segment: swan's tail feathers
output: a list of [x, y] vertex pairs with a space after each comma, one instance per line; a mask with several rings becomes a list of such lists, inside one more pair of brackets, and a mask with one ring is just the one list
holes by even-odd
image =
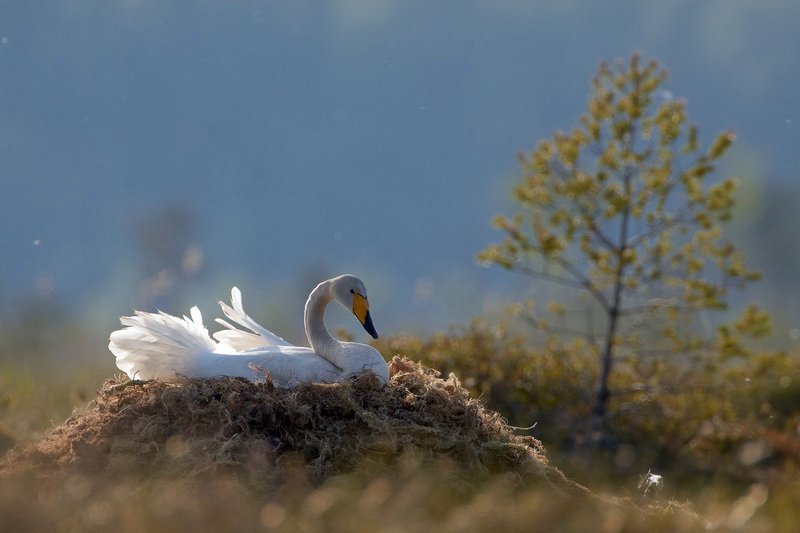
[[256, 322], [244, 311], [241, 292], [237, 287], [232, 287], [231, 292], [231, 307], [219, 300], [219, 305], [227, 318], [250, 331], [244, 331], [222, 319], [215, 320], [228, 329], [214, 333], [214, 338], [237, 351], [266, 346], [292, 346], [288, 342], [268, 330]]
[[152, 379], [173, 380], [182, 377], [191, 377], [193, 365], [201, 355], [212, 352], [216, 345], [203, 324], [201, 313], [197, 307], [193, 307], [190, 312], [191, 317], [176, 317], [160, 311], [156, 313], [136, 311], [134, 316], [122, 317], [120, 321], [124, 328], [113, 332], [110, 337], [109, 349], [116, 357], [116, 366], [132, 379], [148, 380]]

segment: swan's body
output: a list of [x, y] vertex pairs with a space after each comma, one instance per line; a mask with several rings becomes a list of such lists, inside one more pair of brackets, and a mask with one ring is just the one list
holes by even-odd
[[324, 311], [329, 301], [334, 300], [351, 310], [368, 333], [377, 338], [369, 312], [366, 290], [362, 282], [354, 276], [344, 275], [320, 283], [311, 293], [305, 307], [304, 319], [305, 329], [311, 348], [294, 346], [258, 324], [244, 312], [240, 291], [235, 286], [231, 292], [232, 307], [220, 302], [224, 315], [233, 322], [250, 330], [245, 331], [222, 319], [216, 320], [227, 328], [216, 333], [212, 339], [203, 323], [199, 309], [193, 307], [189, 317], [180, 318], [162, 312], [152, 313], [136, 311], [134, 316], [120, 318], [124, 328], [111, 333], [109, 348], [116, 357], [117, 366], [133, 379], [157, 379], [204, 378], [222, 376], [236, 376], [256, 379], [266, 372], [276, 386], [287, 388], [305, 382], [333, 383], [369, 370], [383, 382], [388, 382], [388, 367], [379, 352], [368, 345], [336, 340], [328, 332], [324, 323]]

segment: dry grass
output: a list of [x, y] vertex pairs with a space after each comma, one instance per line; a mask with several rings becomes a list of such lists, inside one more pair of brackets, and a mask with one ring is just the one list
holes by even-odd
[[268, 382], [255, 383], [239, 378], [195, 379], [178, 385], [154, 381], [108, 380], [84, 413], [71, 418], [34, 445], [7, 458], [6, 468], [19, 463], [43, 471], [67, 467], [95, 475], [129, 473], [194, 475], [219, 468], [247, 472], [251, 479], [264, 479], [266, 483], [289, 457], [305, 462], [314, 481], [318, 483], [335, 474], [354, 470], [360, 464], [371, 461], [390, 462], [407, 453], [422, 459], [449, 459], [456, 467], [472, 476], [511, 472], [523, 477], [542, 475], [573, 490], [548, 465], [542, 445], [533, 437], [516, 435], [499, 414], [486, 409], [463, 388], [454, 376], [441, 380], [434, 371], [398, 356], [391, 361], [391, 383], [383, 388], [368, 374], [352, 382], [331, 385], [309, 384], [290, 390], [277, 389]]
[[[103, 530], [113, 525], [119, 531], [163, 531], [297, 529], [428, 531], [432, 528], [455, 531], [529, 528], [533, 522], [553, 530], [591, 527], [605, 521], [611, 530], [647, 528], [693, 529], [701, 523], [681, 506], [645, 506], [599, 497], [568, 479], [548, 463], [540, 441], [516, 434], [501, 417], [470, 396], [454, 376], [441, 380], [436, 372], [397, 356], [390, 362], [391, 382], [383, 387], [367, 374], [352, 382], [330, 385], [309, 384], [292, 390], [275, 389], [269, 382], [255, 383], [235, 378], [190, 380], [180, 385], [115, 379], [107, 381], [85, 411], [55, 428], [39, 442], [8, 454], [0, 467], [0, 516], [16, 529]], [[29, 513], [31, 502], [37, 504], [37, 513]]]

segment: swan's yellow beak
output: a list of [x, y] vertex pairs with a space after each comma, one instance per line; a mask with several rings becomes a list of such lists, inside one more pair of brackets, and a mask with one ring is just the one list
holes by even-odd
[[374, 338], [378, 339], [378, 334], [374, 327], [369, 311], [369, 303], [367, 299], [358, 293], [357, 292], [353, 294], [353, 313], [367, 332]]

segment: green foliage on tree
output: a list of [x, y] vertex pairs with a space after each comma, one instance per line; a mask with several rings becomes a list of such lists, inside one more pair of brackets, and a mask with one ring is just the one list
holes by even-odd
[[[725, 310], [730, 292], [760, 278], [746, 267], [740, 250], [722, 237], [721, 224], [731, 219], [736, 185], [735, 179], [711, 180], [715, 165], [735, 140], [733, 132], [721, 132], [706, 149], [701, 149], [698, 128], [687, 121], [686, 104], [661, 88], [668, 74], [655, 60], [644, 65], [636, 54], [627, 61], [601, 65], [593, 81], [587, 111], [570, 132], [558, 131], [519, 158], [524, 174], [512, 193], [521, 210], [512, 217], [497, 216], [492, 223], [505, 234], [502, 242], [489, 246], [478, 255], [481, 261], [587, 293], [603, 321], [598, 329], [584, 323], [581, 328], [588, 347], [599, 357], [599, 376], [591, 416], [596, 428], [606, 419], [610, 394], [609, 381], [615, 362], [623, 357], [636, 359], [659, 355], [694, 354], [711, 351], [723, 357], [745, 354], [740, 334], [762, 335], [769, 331], [769, 316], [752, 304], [735, 324], [722, 326], [710, 334], [698, 326], [698, 311]], [[526, 307], [522, 313], [536, 327], [555, 335], [568, 330], [556, 328], [552, 319], [565, 320], [566, 305], [550, 304], [548, 320]]]

